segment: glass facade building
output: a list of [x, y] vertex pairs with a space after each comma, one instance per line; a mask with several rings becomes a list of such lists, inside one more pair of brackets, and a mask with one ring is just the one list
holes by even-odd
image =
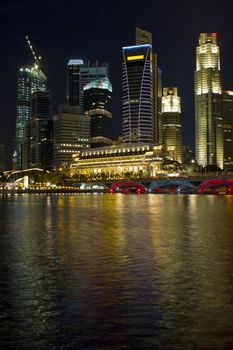
[[50, 92], [36, 90], [32, 95], [32, 113], [31, 118], [28, 124], [29, 132], [28, 130], [29, 135], [28, 142], [29, 147], [25, 153], [27, 155], [28, 165], [23, 168], [41, 168], [47, 170], [52, 170], [52, 143], [53, 139], [52, 130], [52, 100]]
[[124, 47], [123, 48], [122, 80], [123, 109], [122, 111], [123, 117], [123, 141], [128, 144], [133, 143], [154, 143], [154, 118], [153, 111], [154, 113], [153, 102], [153, 71], [152, 67], [153, 63], [152, 52], [152, 46], [148, 44]]
[[37, 90], [46, 91], [46, 77], [36, 64], [32, 67], [24, 67], [20, 68], [18, 77], [17, 90], [17, 109], [16, 126], [15, 149], [14, 155], [15, 163], [15, 167], [18, 169], [22, 169], [23, 165], [23, 151], [25, 140], [26, 125], [31, 117], [31, 100], [33, 92]]
[[68, 63], [67, 72], [67, 104], [70, 105], [75, 106], [79, 106], [80, 104], [80, 66], [84, 64], [83, 60], [81, 59], [70, 59]]
[[[158, 58], [157, 54], [153, 52], [152, 55], [152, 61], [153, 83], [153, 107], [154, 129], [154, 142], [157, 143], [162, 144], [162, 118], [161, 110], [162, 88], [162, 81], [161, 77], [162, 77], [161, 71], [158, 66]], [[144, 30], [140, 28], [136, 27], [135, 33], [136, 35], [136, 45], [141, 45], [148, 44], [152, 45], [152, 33]]]
[[223, 91], [223, 121], [224, 143], [224, 169], [226, 169], [233, 170], [233, 91]]
[[174, 148], [174, 159], [182, 164], [182, 136], [181, 113], [181, 107], [180, 98], [178, 95], [177, 88], [163, 88], [162, 107], [162, 117], [163, 139], [163, 144], [165, 149], [169, 149]]
[[216, 33], [201, 33], [199, 39], [199, 45], [196, 49], [195, 93], [195, 150], [197, 163], [201, 166], [205, 166], [209, 164], [214, 164], [223, 169], [223, 156], [224, 152], [223, 143], [223, 130], [222, 107], [222, 89], [220, 65], [220, 56], [219, 47], [217, 44], [217, 38]]

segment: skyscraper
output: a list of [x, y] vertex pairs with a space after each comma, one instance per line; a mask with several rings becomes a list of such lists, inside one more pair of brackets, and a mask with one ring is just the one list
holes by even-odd
[[52, 148], [52, 101], [50, 92], [37, 90], [32, 95], [32, 113], [31, 118], [28, 124], [30, 138], [29, 139], [29, 146], [26, 153], [28, 155], [29, 163], [27, 167], [38, 167], [47, 170], [52, 170], [52, 155], [53, 157]]
[[153, 103], [153, 91], [152, 48], [151, 44], [123, 47], [122, 82], [123, 114], [123, 141], [126, 143], [154, 143], [154, 126]]
[[1, 143], [0, 144], [0, 171], [4, 171], [6, 166], [5, 150], [5, 145]]
[[81, 115], [79, 107], [66, 105], [62, 105], [59, 109], [58, 113], [53, 119], [54, 122], [53, 127], [53, 146], [54, 164], [54, 168], [57, 169], [64, 167], [68, 167], [72, 161], [72, 154], [77, 153], [77, 151], [90, 148], [90, 116]]
[[109, 73], [108, 63], [101, 63], [98, 61], [91, 63], [89, 60], [88, 63], [80, 66], [80, 85], [79, 83], [80, 89], [80, 95], [79, 99], [80, 113], [83, 114], [84, 110], [84, 93], [83, 89], [85, 85], [95, 80], [104, 78], [108, 77]]
[[16, 131], [16, 167], [18, 169], [22, 169], [23, 147], [25, 140], [25, 128], [27, 123], [31, 116], [31, 101], [32, 93], [37, 90], [46, 91], [46, 77], [37, 65], [32, 66], [34, 67], [24, 67], [20, 68], [19, 72], [17, 90], [17, 108]]
[[223, 131], [222, 108], [222, 90], [220, 64], [220, 57], [219, 48], [217, 44], [217, 40], [216, 33], [201, 33], [199, 39], [199, 45], [196, 49], [196, 60], [195, 83], [195, 127], [196, 137], [195, 142], [197, 163], [201, 166], [205, 166], [208, 164], [216, 164], [218, 167], [223, 168]]
[[182, 136], [181, 113], [181, 109], [180, 98], [178, 94], [177, 88], [163, 88], [162, 107], [162, 116], [163, 138], [163, 144], [166, 150], [170, 148], [174, 148], [174, 159], [181, 163], [182, 163]]
[[233, 91], [223, 91], [223, 119], [224, 141], [224, 169], [229, 169], [233, 170]]
[[[154, 142], [162, 144], [162, 124], [161, 109], [162, 87], [161, 71], [158, 66], [158, 58], [156, 53], [152, 52], [152, 61], [153, 83], [153, 107], [154, 129]], [[141, 45], [148, 44], [152, 45], [152, 33], [144, 30], [140, 28], [136, 27], [136, 45]]]
[[79, 106], [80, 104], [80, 66], [84, 64], [83, 60], [81, 59], [70, 59], [68, 63], [67, 72], [67, 104], [73, 106]]
[[84, 113], [90, 117], [91, 129], [91, 146], [96, 147], [105, 146], [111, 144], [112, 114], [112, 86], [108, 78], [103, 78], [91, 82], [84, 86]]

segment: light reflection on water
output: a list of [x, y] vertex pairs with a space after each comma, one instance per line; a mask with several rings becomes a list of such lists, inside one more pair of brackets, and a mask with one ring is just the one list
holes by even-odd
[[182, 349], [233, 349], [233, 196], [120, 195], [112, 195], [72, 195], [44, 196], [29, 195], [4, 197], [0, 198], [0, 251], [0, 320], [1, 348], [42, 350], [59, 349]]

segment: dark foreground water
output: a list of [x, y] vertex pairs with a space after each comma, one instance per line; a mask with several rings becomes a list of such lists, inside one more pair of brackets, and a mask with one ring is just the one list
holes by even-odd
[[18, 195], [0, 198], [0, 348], [25, 350], [78, 349], [84, 350], [149, 349], [175, 350], [180, 349], [233, 349], [233, 196], [131, 195]]

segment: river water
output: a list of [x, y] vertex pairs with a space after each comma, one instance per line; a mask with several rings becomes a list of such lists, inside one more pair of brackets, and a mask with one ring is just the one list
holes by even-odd
[[25, 195], [0, 196], [0, 349], [39, 350], [63, 349], [100, 350], [136, 349], [187, 350], [233, 349], [233, 196], [195, 195], [92, 195]]

